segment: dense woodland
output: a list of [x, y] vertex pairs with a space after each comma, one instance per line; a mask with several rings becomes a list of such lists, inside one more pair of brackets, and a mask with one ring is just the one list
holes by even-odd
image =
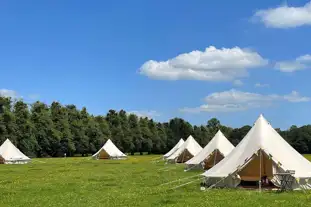
[[[156, 122], [152, 119], [139, 117], [134, 114], [128, 114], [123, 110], [119, 111], [111, 110], [105, 115], [101, 116], [95, 116], [88, 113], [86, 108], [79, 109], [74, 105], [62, 105], [58, 102], [54, 102], [49, 106], [41, 102], [36, 102], [30, 105], [20, 100], [13, 101], [9, 98], [4, 97], [0, 97], [0, 141], [1, 143], [8, 138], [23, 152], [27, 155], [33, 157], [53, 157], [64, 156], [64, 152], [68, 156], [73, 156], [78, 154], [84, 156], [92, 154], [98, 150], [105, 142], [109, 138], [124, 152], [133, 154], [146, 152], [159, 154], [165, 153], [175, 145], [180, 138], [186, 138], [191, 134], [198, 142], [203, 147], [207, 144], [217, 131], [220, 128], [227, 138], [236, 146], [249, 130], [252, 126], [247, 125], [240, 128], [231, 128], [223, 125], [215, 118], [209, 119], [205, 125], [197, 126], [193, 126], [188, 122], [180, 118], [175, 118], [163, 123]], [[311, 153], [311, 125], [307, 125], [300, 127], [292, 126], [289, 130], [283, 131], [276, 129], [293, 147], [301, 153]]]

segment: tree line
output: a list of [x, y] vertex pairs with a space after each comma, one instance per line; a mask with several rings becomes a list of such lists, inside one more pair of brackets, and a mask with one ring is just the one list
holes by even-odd
[[[240, 128], [233, 128], [221, 125], [220, 121], [215, 118], [209, 119], [205, 125], [195, 126], [180, 118], [175, 118], [163, 123], [157, 122], [152, 119], [145, 117], [139, 117], [134, 114], [129, 114], [123, 110], [118, 111], [114, 110], [109, 110], [107, 114], [103, 116], [99, 115], [95, 116], [89, 113], [85, 107], [80, 110], [74, 105], [63, 105], [58, 102], [53, 102], [50, 106], [38, 101], [30, 105], [21, 100], [12, 101], [12, 98], [0, 97], [0, 141], [1, 143], [8, 138], [23, 152], [27, 155], [33, 157], [57, 157], [66, 155], [69, 156], [79, 155], [86, 156], [94, 153], [110, 138], [122, 152], [133, 154], [138, 153], [143, 154], [144, 152], [158, 154], [162, 154], [168, 151], [177, 143], [180, 138], [186, 139], [191, 134], [203, 148], [208, 143], [220, 128], [233, 145], [237, 145], [251, 128], [251, 126], [247, 125]], [[290, 129], [283, 131], [276, 129], [286, 141], [301, 153], [311, 153], [311, 125], [306, 125], [301, 127], [293, 126]]]

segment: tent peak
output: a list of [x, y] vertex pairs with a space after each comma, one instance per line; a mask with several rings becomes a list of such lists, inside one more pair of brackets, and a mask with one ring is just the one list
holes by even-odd
[[221, 130], [219, 129], [216, 134], [223, 134]]
[[187, 139], [188, 140], [193, 139], [195, 138], [191, 135], [189, 135]]
[[263, 115], [264, 114], [260, 114], [256, 121], [255, 121], [254, 125], [256, 125], [260, 123], [262, 124], [266, 124], [270, 125], [270, 124], [265, 118]]

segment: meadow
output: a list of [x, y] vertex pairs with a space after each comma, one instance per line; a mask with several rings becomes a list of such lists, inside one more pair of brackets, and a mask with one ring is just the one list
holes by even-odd
[[[212, 206], [310, 206], [311, 200], [311, 192], [292, 192], [278, 193], [269, 191], [260, 193], [255, 190], [214, 189], [206, 191], [200, 191], [200, 181], [195, 178], [166, 185], [161, 184], [199, 174], [201, 171], [185, 172], [183, 164], [175, 165], [164, 165], [163, 161], [155, 163], [151, 162], [160, 157], [157, 155], [145, 155], [143, 156], [131, 156], [126, 160], [92, 160], [89, 158], [59, 158], [33, 159], [31, 163], [24, 165], [0, 165], [0, 206], [21, 206], [25, 207], [42, 206], [107, 206], [107, 207], [118, 206]], [[172, 188], [186, 182], [197, 180], [188, 185], [172, 190]]]

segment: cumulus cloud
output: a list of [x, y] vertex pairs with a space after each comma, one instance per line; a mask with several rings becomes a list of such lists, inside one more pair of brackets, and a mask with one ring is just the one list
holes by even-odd
[[259, 20], [261, 22], [267, 27], [276, 28], [292, 28], [301, 26], [306, 25], [311, 25], [311, 0], [310, 2], [305, 4], [305, 5], [299, 7], [295, 7], [289, 6], [286, 4], [279, 6], [275, 8], [271, 8], [257, 11], [254, 15], [254, 18]]
[[288, 95], [286, 95], [285, 94], [284, 99], [290, 102], [309, 102], [311, 100], [310, 97], [306, 97], [300, 96], [300, 94], [296, 91], [292, 91], [292, 93]]
[[18, 98], [19, 97], [17, 92], [13, 90], [5, 89], [0, 89], [0, 96], [5, 97], [10, 97], [14, 99], [14, 98]]
[[144, 63], [139, 70], [141, 74], [154, 79], [169, 80], [191, 80], [214, 81], [229, 81], [234, 80], [237, 78], [248, 76], [248, 69], [257, 68], [268, 64], [268, 60], [264, 59], [257, 52], [246, 49], [242, 49], [238, 47], [230, 48], [224, 48], [218, 49], [214, 46], [210, 46], [203, 51], [194, 51], [187, 53], [181, 54], [174, 58], [164, 61], [160, 61], [150, 60]]
[[282, 61], [276, 62], [275, 67], [275, 69], [277, 69], [283, 72], [294, 72], [300, 70], [308, 69], [311, 68], [311, 55], [307, 54], [296, 58], [297, 59], [286, 61]]
[[234, 80], [233, 83], [233, 85], [237, 86], [241, 86], [245, 84], [240, 80]]
[[139, 117], [146, 117], [151, 119], [152, 118], [159, 117], [160, 115], [161, 114], [156, 111], [152, 110], [132, 110], [134, 111], [129, 111], [128, 114], [134, 114], [138, 116]]
[[257, 88], [269, 87], [271, 85], [268, 84], [256, 83], [255, 86]]
[[198, 107], [192, 108], [184, 108], [180, 110], [183, 112], [228, 112], [243, 111], [254, 108], [264, 107], [268, 107], [272, 105], [276, 102], [308, 102], [311, 100], [309, 97], [305, 97], [301, 96], [297, 91], [293, 91], [289, 94], [285, 95], [279, 95], [275, 94], [265, 95], [256, 93], [237, 91], [239, 90], [230, 89], [232, 90], [221, 92], [216, 92], [209, 95], [204, 99], [205, 102], [206, 103]]
[[303, 63], [311, 63], [311, 55], [307, 54], [305, 55], [303, 55], [297, 58], [296, 60]]

